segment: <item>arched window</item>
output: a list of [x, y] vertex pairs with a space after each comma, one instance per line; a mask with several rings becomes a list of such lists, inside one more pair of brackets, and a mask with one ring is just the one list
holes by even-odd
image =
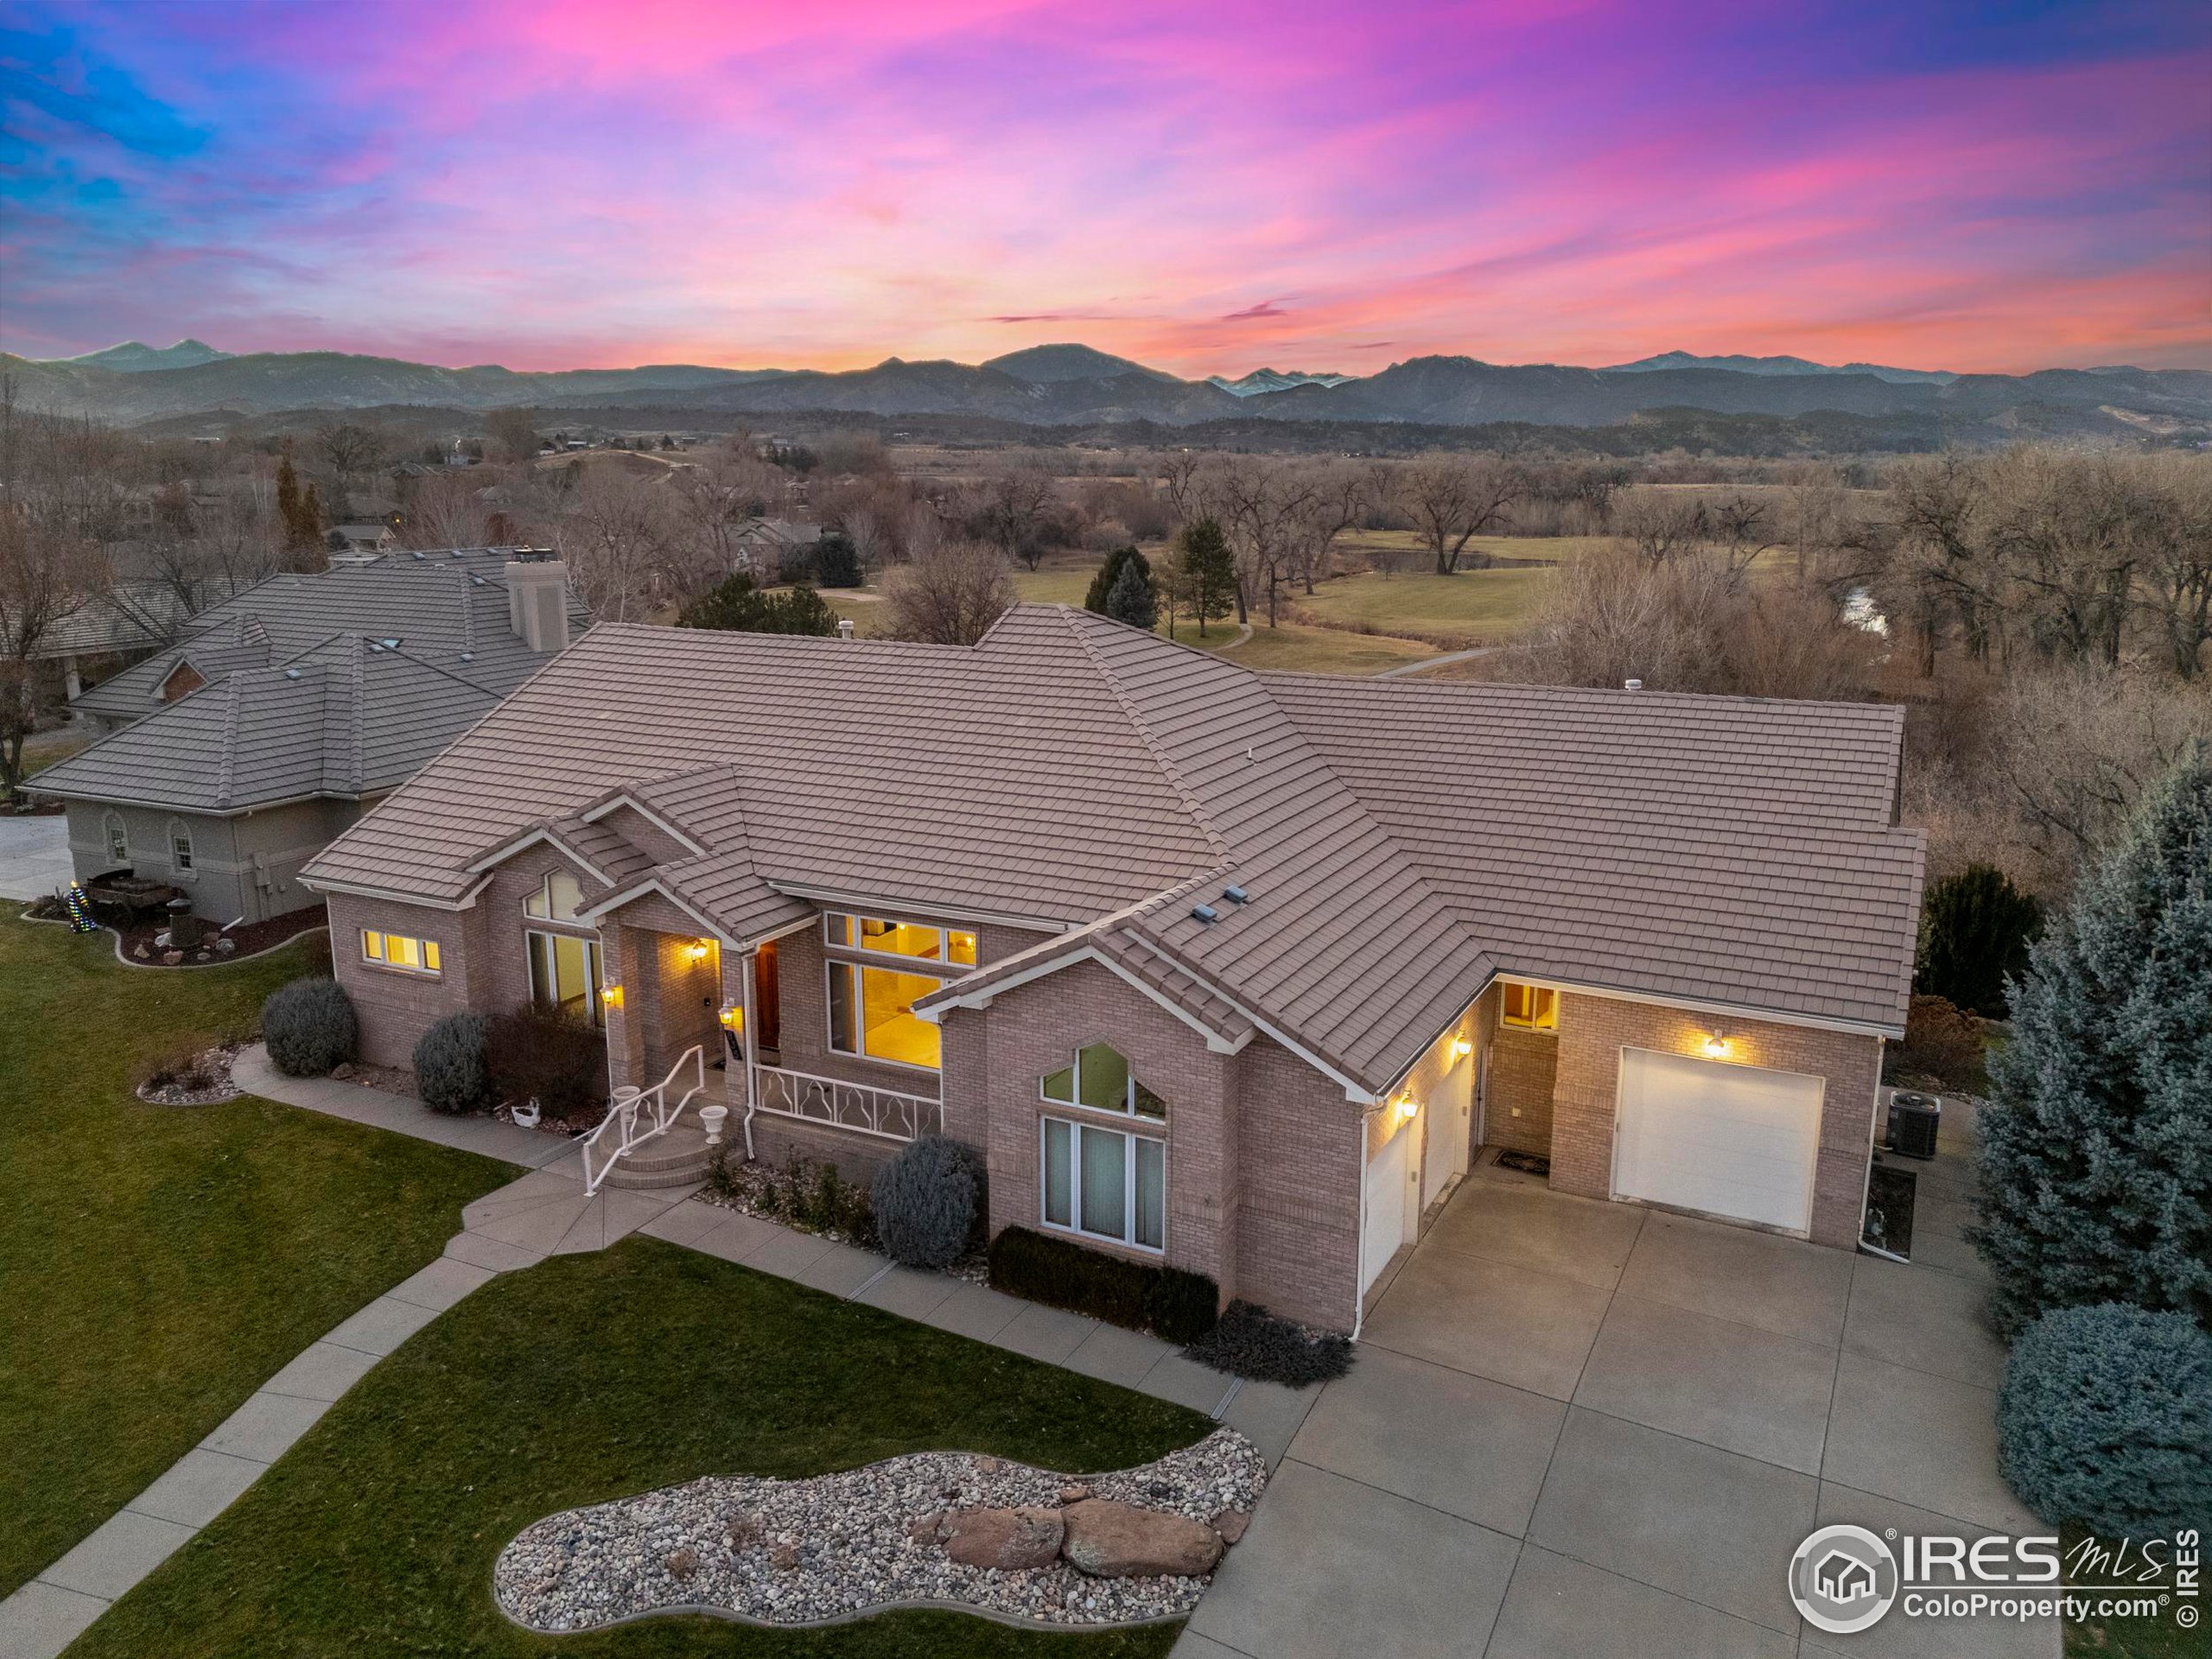
[[194, 843], [190, 827], [181, 819], [172, 817], [168, 825], [172, 869], [175, 873], [189, 873], [194, 869]]
[[572, 874], [556, 870], [548, 874], [538, 890], [525, 898], [525, 913], [531, 918], [563, 922], [575, 922], [582, 903], [582, 886]]
[[104, 837], [109, 859], [115, 863], [128, 863], [130, 856], [127, 829], [124, 820], [118, 813], [111, 810], [105, 815], [103, 821]]
[[[1075, 1118], [1040, 1116], [1040, 1219], [1045, 1226], [1158, 1251], [1165, 1249], [1166, 1141]], [[1041, 1099], [1096, 1112], [1165, 1122], [1166, 1103], [1138, 1080], [1125, 1058], [1109, 1045], [1095, 1042], [1077, 1051], [1071, 1065], [1039, 1078]]]

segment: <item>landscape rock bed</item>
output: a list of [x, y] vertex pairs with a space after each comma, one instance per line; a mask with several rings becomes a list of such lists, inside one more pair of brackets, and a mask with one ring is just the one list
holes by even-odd
[[951, 1518], [976, 1510], [1065, 1510], [1096, 1499], [1210, 1526], [1227, 1542], [1238, 1536], [1268, 1478], [1265, 1460], [1255, 1445], [1233, 1430], [1219, 1429], [1200, 1442], [1134, 1469], [1076, 1478], [968, 1452], [916, 1454], [806, 1480], [718, 1476], [550, 1516], [527, 1528], [502, 1551], [494, 1569], [494, 1594], [507, 1617], [532, 1630], [556, 1633], [588, 1630], [659, 1611], [705, 1609], [767, 1624], [799, 1625], [850, 1619], [890, 1605], [938, 1603], [1052, 1626], [1147, 1623], [1188, 1615], [1210, 1582], [1209, 1577], [1090, 1577], [1063, 1557], [1018, 1570], [961, 1565], [939, 1541]]
[[211, 1046], [194, 1056], [190, 1066], [156, 1080], [150, 1080], [137, 1088], [137, 1096], [149, 1103], [168, 1106], [195, 1106], [225, 1103], [239, 1097], [242, 1092], [232, 1079], [232, 1065], [239, 1047], [235, 1043]]

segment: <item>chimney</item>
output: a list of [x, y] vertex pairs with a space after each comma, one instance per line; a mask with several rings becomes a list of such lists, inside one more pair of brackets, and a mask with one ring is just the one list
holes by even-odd
[[842, 640], [851, 640], [855, 636], [855, 622], [849, 619], [841, 619], [836, 623], [837, 635]]
[[504, 578], [509, 595], [511, 630], [535, 652], [548, 653], [562, 651], [569, 641], [565, 563], [547, 555], [521, 553], [504, 565]]

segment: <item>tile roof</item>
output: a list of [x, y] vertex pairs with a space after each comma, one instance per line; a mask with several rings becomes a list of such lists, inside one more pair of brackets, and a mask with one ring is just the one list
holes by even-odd
[[[369, 563], [311, 574], [280, 573], [181, 623], [181, 641], [90, 689], [73, 700], [73, 707], [113, 719], [137, 718], [159, 706], [156, 693], [179, 660], [188, 659], [210, 679], [208, 658], [219, 671], [254, 664], [210, 652], [208, 643], [243, 650], [243, 630], [254, 626], [269, 642], [264, 663], [283, 663], [334, 634], [356, 634], [372, 639], [398, 639], [411, 656], [501, 696], [512, 690], [544, 660], [511, 631], [504, 573], [508, 550], [493, 549], [387, 553]], [[579, 602], [571, 601], [571, 631], [581, 632], [591, 620]]]
[[325, 639], [282, 665], [238, 670], [169, 703], [40, 773], [30, 786], [63, 798], [143, 804], [185, 811], [226, 813], [315, 795], [351, 798], [385, 791], [404, 781], [499, 701], [493, 693], [398, 650], [389, 650], [354, 634]]
[[[1066, 932], [925, 999], [939, 1005], [1081, 950], [1096, 954], [1234, 1047], [1263, 1028], [1363, 1090], [1385, 1088], [1497, 971], [1892, 1030], [1902, 1024], [1918, 901], [1921, 840], [1891, 823], [1902, 723], [1897, 711], [1876, 707], [1260, 674], [1065, 607], [1019, 606], [975, 649], [617, 626], [595, 628], [309, 864], [309, 881], [461, 903], [493, 850], [539, 827], [571, 843], [635, 805], [645, 816], [589, 857], [615, 884], [604, 906], [653, 882], [741, 940], [804, 919], [809, 896], [846, 894], [887, 906], [1027, 918]], [[690, 845], [648, 849], [650, 823], [675, 825]]]

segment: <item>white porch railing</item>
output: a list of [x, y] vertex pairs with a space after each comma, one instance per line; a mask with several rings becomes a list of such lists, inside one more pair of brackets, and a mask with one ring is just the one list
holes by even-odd
[[752, 1069], [757, 1084], [753, 1106], [759, 1111], [901, 1142], [942, 1130], [943, 1110], [940, 1100], [760, 1064]]
[[[642, 1091], [631, 1085], [618, 1088], [607, 1117], [581, 1141], [586, 1194], [593, 1194], [615, 1164], [625, 1155], [669, 1130], [705, 1085], [703, 1048], [695, 1044], [675, 1064], [668, 1074], [656, 1086]], [[691, 1084], [671, 1104], [669, 1093], [688, 1067], [691, 1074]]]

